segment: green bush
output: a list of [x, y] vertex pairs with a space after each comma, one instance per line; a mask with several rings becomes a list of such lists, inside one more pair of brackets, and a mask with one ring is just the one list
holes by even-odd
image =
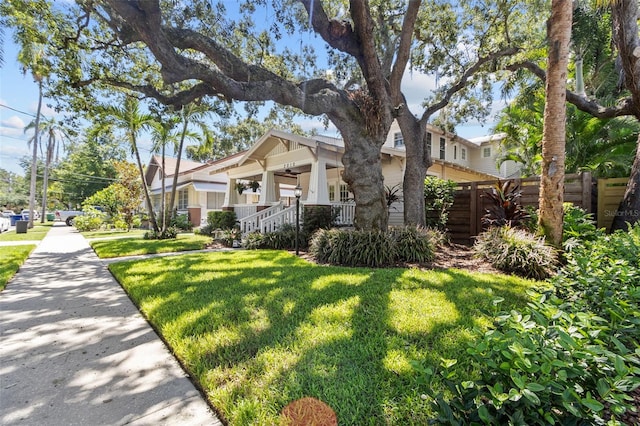
[[74, 220], [74, 225], [78, 231], [84, 232], [87, 231], [94, 231], [100, 229], [104, 223], [106, 218], [106, 214], [94, 208], [87, 208], [82, 215], [76, 216]]
[[[263, 234], [255, 233], [251, 233], [244, 239], [242, 244], [244, 248], [251, 249], [262, 249], [260, 248], [276, 249], [291, 250], [295, 249], [296, 235], [295, 237], [296, 230], [295, 226], [290, 224], [284, 224], [276, 231]], [[308, 245], [306, 236], [300, 231], [298, 244], [300, 249], [306, 249]]]
[[351, 266], [384, 267], [394, 263], [396, 258], [394, 242], [389, 233], [378, 231], [368, 231], [356, 230], [350, 231], [334, 229], [326, 230], [320, 229], [314, 235], [310, 244], [309, 251], [319, 263], [327, 263], [336, 265]]
[[[496, 319], [495, 328], [487, 332], [478, 332], [476, 340], [470, 341], [467, 352], [471, 355], [475, 368], [473, 377], [466, 373], [464, 378], [451, 368], [456, 360], [445, 360], [438, 369], [413, 361], [414, 370], [420, 375], [423, 391], [433, 398], [433, 408], [437, 414], [434, 422], [441, 424], [523, 424], [537, 425], [558, 424], [618, 424], [624, 412], [633, 408], [634, 401], [629, 394], [640, 387], [640, 267], [640, 224], [627, 231], [598, 236], [594, 241], [587, 241], [567, 254], [567, 265], [552, 279], [553, 289], [540, 294], [521, 312], [502, 313]], [[449, 394], [432, 394], [430, 384], [434, 379], [447, 384]]]
[[190, 222], [188, 214], [177, 214], [171, 218], [170, 227], [174, 227], [180, 230], [185, 231], [191, 231], [193, 228], [193, 224]]
[[[322, 206], [309, 206], [304, 208], [304, 219], [301, 231], [306, 236], [311, 236], [317, 229], [329, 229], [334, 226], [337, 218], [340, 212], [340, 207]], [[305, 247], [307, 244], [305, 241]]]
[[490, 203], [488, 208], [482, 218], [482, 222], [485, 227], [501, 226], [518, 227], [524, 227], [529, 217], [527, 210], [519, 203], [522, 192], [520, 185], [511, 180], [496, 184], [490, 189], [485, 191], [481, 196], [488, 199]]
[[563, 248], [567, 251], [571, 251], [574, 247], [578, 246], [585, 241], [591, 241], [597, 238], [600, 234], [597, 228], [592, 214], [586, 212], [585, 210], [570, 203], [563, 203], [564, 214], [563, 219]]
[[243, 238], [242, 243], [243, 248], [251, 250], [264, 249], [268, 248], [266, 239], [264, 234], [257, 232], [253, 232], [248, 234]]
[[233, 229], [236, 225], [237, 218], [235, 211], [212, 211], [207, 213], [207, 225], [211, 231], [218, 230]]
[[216, 237], [216, 241], [218, 241], [226, 247], [233, 247], [235, 241], [240, 241], [241, 237], [241, 233], [239, 228], [235, 228], [229, 229], [222, 230], [218, 236]]
[[544, 244], [544, 239], [536, 237], [528, 232], [523, 230], [505, 226], [503, 227], [492, 227], [478, 236], [474, 245], [474, 250], [478, 256], [485, 258], [496, 268], [502, 271], [519, 275], [527, 278], [544, 279], [550, 277], [557, 265], [557, 254], [554, 249]]
[[406, 262], [427, 262], [434, 260], [434, 252], [435, 246], [433, 242], [434, 238], [427, 229], [408, 226], [406, 227], [398, 228], [391, 231], [391, 236], [395, 246], [396, 260]]
[[157, 232], [153, 230], [146, 231], [144, 235], [144, 239], [154, 240], [173, 239], [177, 238], [177, 234], [179, 233], [180, 229], [173, 227], [169, 227], [163, 232]]
[[455, 189], [457, 185], [453, 180], [446, 180], [433, 176], [426, 176], [424, 183], [424, 192], [426, 216], [426, 225], [429, 227], [445, 230], [448, 219], [448, 212], [453, 204], [454, 200]]

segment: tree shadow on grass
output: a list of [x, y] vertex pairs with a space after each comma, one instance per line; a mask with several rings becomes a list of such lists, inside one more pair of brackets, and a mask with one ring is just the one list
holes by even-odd
[[[475, 326], [474, 319], [490, 309], [492, 297], [502, 296], [510, 303], [525, 303], [523, 287], [515, 286], [509, 277], [475, 276], [453, 270], [425, 273], [398, 268], [381, 270], [329, 267], [310, 264], [285, 252], [261, 251], [257, 252], [196, 254], [112, 265], [112, 269], [154, 325], [169, 342], [183, 342], [175, 351], [230, 423], [271, 416], [271, 422], [282, 407], [291, 401], [306, 396], [313, 396], [324, 401], [334, 408], [341, 424], [379, 424], [424, 420], [415, 411], [420, 400], [407, 402], [407, 395], [418, 392], [415, 373], [406, 367], [411, 358], [434, 364], [444, 355], [464, 352], [468, 340], [456, 334]], [[452, 314], [428, 311], [434, 300], [415, 300], [437, 294]], [[419, 317], [430, 315], [421, 329]], [[392, 354], [400, 360], [390, 360]]]

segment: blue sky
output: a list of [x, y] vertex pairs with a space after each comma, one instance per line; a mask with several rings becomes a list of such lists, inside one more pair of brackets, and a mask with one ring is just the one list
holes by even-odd
[[[20, 159], [31, 154], [27, 142], [32, 137], [32, 133], [24, 133], [24, 128], [34, 119], [37, 107], [38, 95], [37, 87], [30, 74], [23, 75], [21, 68], [16, 59], [18, 50], [11, 37], [11, 32], [6, 32], [4, 42], [4, 64], [0, 69], [0, 168], [16, 173], [23, 174], [20, 164]], [[409, 94], [425, 94], [425, 88], [434, 87], [435, 82], [432, 77], [415, 73], [407, 73], [403, 85], [403, 92]], [[491, 122], [482, 126], [474, 121], [457, 128], [457, 132], [461, 137], [470, 138], [482, 136], [489, 134], [491, 129]], [[299, 122], [303, 128], [310, 130], [315, 127], [319, 133], [336, 137], [340, 136], [334, 128], [324, 129], [318, 120], [307, 120]], [[46, 105], [52, 101], [44, 98], [42, 114], [47, 117], [57, 117], [57, 113]], [[141, 150], [143, 155], [150, 156], [148, 137], [142, 137], [141, 142]], [[419, 112], [421, 108], [411, 108], [412, 104], [418, 105], [422, 99], [409, 99], [410, 109], [415, 112]], [[501, 102], [496, 102], [494, 111], [500, 108]]]

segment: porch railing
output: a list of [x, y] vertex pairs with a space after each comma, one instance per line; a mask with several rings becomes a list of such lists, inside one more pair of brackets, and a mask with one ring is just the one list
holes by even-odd
[[[286, 208], [268, 217], [261, 221], [259, 228], [261, 233], [271, 232], [275, 231], [284, 224], [290, 224], [295, 225], [296, 221], [296, 209], [295, 205]], [[300, 224], [303, 220], [303, 207], [300, 210]]]
[[331, 204], [333, 209], [339, 208], [339, 212], [335, 221], [337, 226], [349, 226], [353, 225], [355, 214], [355, 202], [333, 202]]
[[[253, 232], [259, 230], [262, 222], [271, 216], [283, 210], [284, 208], [283, 204], [279, 202], [268, 208], [240, 218], [239, 225], [240, 223], [240, 229], [243, 235], [247, 233]], [[236, 211], [237, 217], [240, 217], [237, 210]]]

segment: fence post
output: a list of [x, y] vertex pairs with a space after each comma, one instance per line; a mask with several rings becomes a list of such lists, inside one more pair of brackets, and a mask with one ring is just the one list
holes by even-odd
[[594, 213], [592, 210], [592, 192], [591, 188], [592, 180], [591, 171], [584, 171], [580, 173], [582, 178], [581, 180], [582, 188], [582, 208], [588, 213]]

